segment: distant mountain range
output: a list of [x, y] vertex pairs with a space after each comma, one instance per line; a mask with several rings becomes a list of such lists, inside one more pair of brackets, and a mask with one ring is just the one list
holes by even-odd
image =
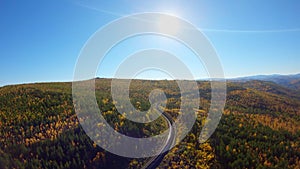
[[300, 90], [300, 72], [299, 74], [289, 75], [281, 75], [277, 74], [271, 75], [258, 75], [254, 76], [240, 77], [236, 78], [228, 79], [228, 81], [235, 81], [244, 82], [252, 80], [267, 81], [273, 82], [275, 83], [291, 89]]

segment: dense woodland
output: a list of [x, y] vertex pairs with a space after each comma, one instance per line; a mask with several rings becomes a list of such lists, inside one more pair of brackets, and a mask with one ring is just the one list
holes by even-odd
[[[227, 99], [225, 109], [217, 129], [210, 139], [202, 145], [197, 141], [210, 105], [210, 81], [198, 81], [198, 89], [201, 97], [199, 110], [195, 110], [197, 120], [189, 134], [167, 154], [158, 168], [296, 168], [300, 168], [300, 91], [296, 88], [289, 88], [270, 82], [259, 81], [237, 82], [227, 82]], [[79, 123], [73, 108], [71, 83], [40, 83], [36, 84], [28, 84], [0, 87], [0, 169], [19, 168], [110, 168], [139, 168], [149, 159], [134, 159], [121, 157], [110, 153], [95, 144], [85, 133]], [[104, 117], [114, 129], [124, 134], [136, 137], [145, 137], [158, 134], [165, 130], [168, 124], [161, 117], [150, 123], [144, 124], [131, 122], [122, 115], [118, 113], [110, 94], [111, 79], [96, 79], [96, 95], [98, 104]], [[167, 97], [167, 105], [163, 110], [175, 119], [179, 112], [181, 100], [180, 90], [175, 81], [164, 80], [156, 81], [133, 80], [130, 87], [130, 101], [137, 109], [146, 110], [150, 109], [149, 94], [153, 89], [160, 89], [164, 91]]]

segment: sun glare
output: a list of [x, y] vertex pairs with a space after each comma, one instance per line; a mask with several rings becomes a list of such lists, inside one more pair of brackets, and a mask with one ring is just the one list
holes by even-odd
[[[180, 25], [179, 21], [175, 18], [174, 19], [170, 19], [170, 17], [166, 16], [161, 16], [163, 17], [159, 18], [158, 23], [157, 22], [160, 32], [165, 33], [171, 34], [172, 35], [176, 35], [180, 30]], [[173, 14], [169, 14], [168, 12], [168, 15], [172, 15]], [[177, 16], [175, 15], [173, 15], [173, 16]]]

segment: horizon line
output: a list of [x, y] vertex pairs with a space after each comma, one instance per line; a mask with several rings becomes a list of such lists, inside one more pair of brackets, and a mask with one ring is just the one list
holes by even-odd
[[[106, 77], [102, 77], [98, 76], [90, 79], [86, 79], [84, 80], [99, 79], [110, 79], [129, 80], [139, 80], [152, 81], [150, 80], [156, 81], [160, 81], [165, 80], [169, 81], [176, 80], [188, 80], [203, 81], [222, 80], [233, 80], [241, 78], [253, 77], [258, 76], [291, 76], [300, 75], [300, 71], [299, 73], [285, 74], [276, 73], [268, 74], [257, 74], [241, 76], [230, 77], [218, 78], [213, 78], [207, 77], [203, 78], [187, 79], [177, 79], [159, 78], [155, 79], [151, 78], [134, 78], [132, 79], [128, 78], [124, 78]], [[19, 85], [35, 84], [50, 83], [70, 83], [75, 81], [73, 80], [58, 80], [50, 81], [45, 80], [47, 81], [31, 81], [23, 82], [17, 83], [19, 82], [13, 83], [1, 84], [1, 81], [0, 83], [0, 87], [10, 86]], [[83, 79], [82, 81], [84, 81]]]

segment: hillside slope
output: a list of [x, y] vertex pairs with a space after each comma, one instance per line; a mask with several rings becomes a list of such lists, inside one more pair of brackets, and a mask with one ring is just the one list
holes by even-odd
[[[227, 83], [227, 98], [225, 110], [219, 125], [213, 136], [204, 144], [199, 144], [197, 140], [210, 104], [210, 85], [208, 81], [202, 81], [198, 83], [201, 97], [199, 110], [195, 111], [197, 115], [197, 121], [192, 130], [183, 141], [169, 152], [159, 167], [164, 168], [168, 167], [177, 168], [184, 166], [198, 168], [293, 168], [300, 167], [300, 118], [300, 100], [295, 90], [278, 85], [274, 83], [261, 81], [231, 82]], [[140, 168], [148, 159], [131, 159], [118, 156], [105, 151], [90, 140], [80, 126], [72, 105], [71, 83], [40, 83], [32, 84], [6, 86], [0, 88], [0, 168]], [[103, 115], [114, 129], [124, 134], [136, 137], [145, 137], [158, 134], [165, 130], [166, 125], [161, 118], [149, 124], [137, 124], [125, 119], [116, 110], [110, 94], [110, 85], [111, 79], [96, 79], [96, 91], [97, 101]], [[159, 88], [163, 90], [168, 98], [167, 106], [165, 111], [175, 118], [179, 114], [180, 100], [179, 88], [174, 81], [155, 81], [135, 80], [131, 83], [130, 92], [131, 103], [140, 110], [148, 110], [150, 105], [148, 98], [149, 93], [154, 89]]]

